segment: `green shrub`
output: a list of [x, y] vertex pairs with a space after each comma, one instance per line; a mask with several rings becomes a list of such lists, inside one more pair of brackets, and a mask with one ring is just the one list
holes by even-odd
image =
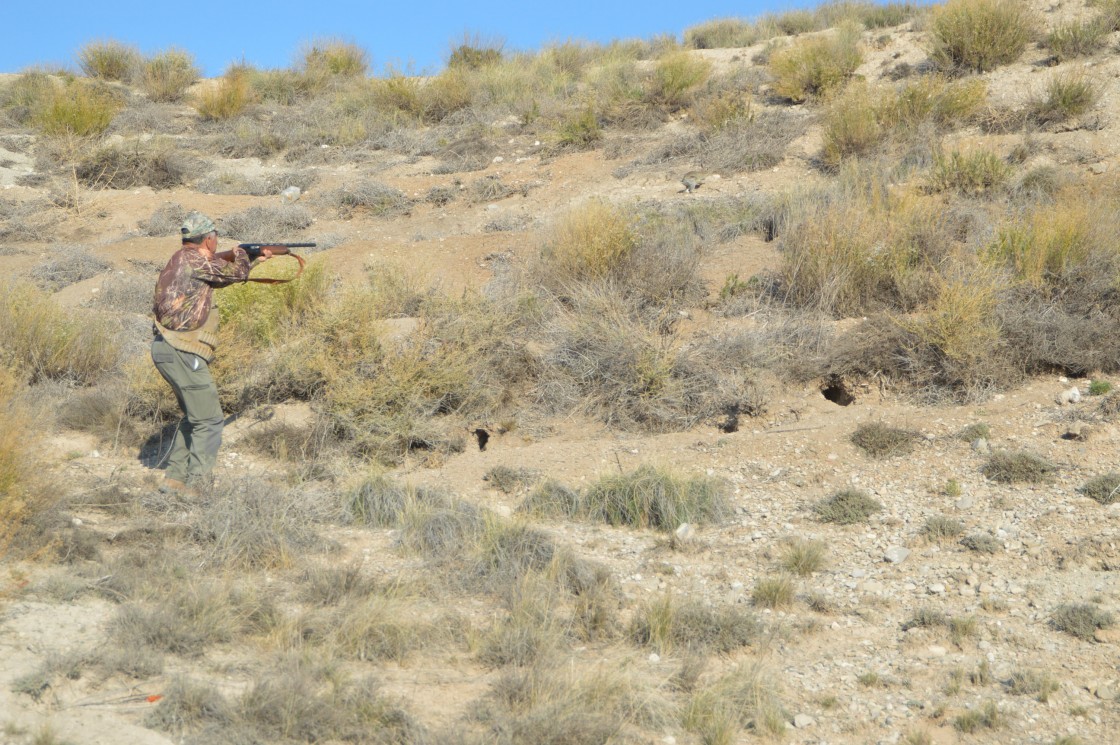
[[871, 515], [883, 510], [883, 506], [864, 491], [856, 489], [845, 489], [815, 504], [812, 508], [822, 522], [846, 525], [862, 522], [867, 522]]
[[1113, 472], [1094, 477], [1079, 488], [1080, 493], [1104, 505], [1108, 505], [1120, 500], [1120, 474]]
[[720, 481], [704, 477], [682, 478], [667, 471], [648, 466], [643, 466], [630, 473], [604, 476], [588, 487], [584, 494], [580, 510], [590, 518], [611, 524], [671, 531], [683, 523], [718, 521], [726, 514], [726, 488]]
[[949, 0], [946, 4], [934, 9], [929, 31], [932, 41], [931, 57], [945, 68], [973, 71], [982, 73], [1016, 60], [1036, 34], [1037, 20], [1028, 5], [1018, 0]]
[[1023, 451], [1011, 451], [1001, 450], [992, 454], [986, 464], [980, 470], [991, 480], [1004, 483], [1039, 483], [1043, 481], [1052, 473], [1057, 470], [1057, 465], [1035, 454]]
[[1030, 104], [1032, 118], [1042, 124], [1060, 122], [1084, 114], [1096, 103], [1100, 96], [1100, 86], [1081, 70], [1056, 73], [1047, 84], [1045, 98], [1033, 100]]
[[907, 454], [912, 451], [914, 445], [921, 435], [917, 432], [885, 425], [880, 422], [873, 422], [859, 425], [850, 437], [851, 442], [866, 454], [876, 458], [884, 458]]
[[768, 65], [775, 79], [773, 88], [776, 94], [800, 103], [811, 97], [822, 95], [837, 87], [850, 77], [864, 59], [859, 43], [859, 31], [853, 27], [844, 27], [837, 31], [824, 36], [800, 41], [773, 54]]
[[686, 51], [679, 51], [660, 58], [655, 66], [651, 83], [651, 95], [654, 101], [674, 111], [683, 107], [687, 104], [692, 93], [707, 81], [711, 73], [711, 63]]
[[184, 98], [188, 90], [198, 80], [199, 72], [195, 65], [193, 56], [188, 52], [176, 49], [170, 49], [145, 59], [141, 64], [139, 74], [139, 85], [151, 100], [161, 102], [178, 102]]
[[559, 145], [574, 147], [578, 149], [587, 149], [602, 139], [602, 128], [593, 108], [589, 106], [565, 116], [558, 126], [557, 132]]
[[113, 81], [128, 82], [135, 73], [141, 59], [139, 51], [133, 47], [114, 40], [88, 42], [77, 51], [77, 58], [79, 66], [88, 77]]
[[931, 191], [938, 192], [952, 191], [965, 195], [979, 195], [999, 189], [1006, 185], [1010, 175], [1010, 168], [993, 152], [986, 150], [977, 150], [970, 153], [955, 151], [946, 154], [939, 152], [935, 154], [929, 177], [929, 187]]
[[88, 136], [103, 133], [123, 105], [119, 97], [104, 85], [77, 80], [65, 84], [62, 88], [51, 86], [50, 93], [37, 103], [31, 122], [38, 130], [49, 135], [67, 135]]
[[1092, 396], [1100, 396], [1108, 394], [1112, 390], [1112, 386], [1110, 382], [1105, 380], [1095, 379], [1090, 382], [1088, 390], [1088, 394]]

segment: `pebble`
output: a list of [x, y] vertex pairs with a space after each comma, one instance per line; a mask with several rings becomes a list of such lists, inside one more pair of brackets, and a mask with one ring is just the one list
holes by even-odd
[[696, 532], [694, 527], [689, 523], [683, 523], [676, 529], [675, 534], [678, 539], [683, 542], [687, 542], [694, 538]]
[[651, 653], [648, 658], [650, 663], [656, 663], [660, 662], [660, 656], [656, 653]]
[[976, 502], [971, 496], [963, 496], [954, 503], [957, 510], [967, 510], [972, 508]]
[[934, 594], [944, 594], [946, 591], [946, 586], [942, 583], [935, 583], [928, 586], [929, 593]]
[[947, 654], [947, 650], [945, 647], [938, 645], [931, 645], [928, 649], [931, 656], [936, 657], [942, 657]]
[[972, 441], [971, 446], [974, 451], [981, 454], [986, 454], [990, 452], [990, 446], [988, 440], [984, 438], [978, 438]]

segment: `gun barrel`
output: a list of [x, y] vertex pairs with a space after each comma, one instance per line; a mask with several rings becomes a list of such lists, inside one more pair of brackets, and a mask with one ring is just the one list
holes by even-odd
[[318, 245], [313, 242], [293, 243], [275, 242], [273, 243], [244, 243], [238, 244], [238, 247], [243, 249], [278, 248], [302, 248], [315, 247]]

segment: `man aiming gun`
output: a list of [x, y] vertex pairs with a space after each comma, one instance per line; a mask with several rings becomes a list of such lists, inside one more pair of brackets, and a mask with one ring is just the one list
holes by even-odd
[[[217, 390], [209, 370], [217, 342], [218, 314], [213, 305], [213, 289], [247, 281], [253, 264], [245, 250], [239, 247], [217, 255], [217, 232], [213, 222], [202, 214], [193, 211], [181, 225], [182, 248], [174, 254], [161, 272], [155, 289], [153, 307], [154, 321], [151, 354], [157, 370], [172, 388], [183, 413], [168, 455], [164, 481], [159, 490], [167, 492], [195, 493], [195, 485], [209, 482], [220, 445], [224, 421]], [[262, 246], [257, 261], [264, 261], [272, 256], [272, 249]]]

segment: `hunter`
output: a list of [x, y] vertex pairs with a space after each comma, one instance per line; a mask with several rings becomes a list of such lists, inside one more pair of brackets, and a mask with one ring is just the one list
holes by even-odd
[[[217, 255], [217, 229], [209, 218], [197, 212], [191, 212], [181, 226], [182, 248], [174, 253], [160, 274], [155, 289], [153, 305], [154, 320], [151, 353], [156, 368], [173, 390], [183, 414], [167, 457], [166, 471], [160, 491], [196, 494], [198, 486], [209, 487], [221, 441], [224, 417], [209, 366], [214, 358], [217, 341], [218, 313], [213, 303], [213, 289], [247, 281], [252, 264], [246, 252], [240, 248]], [[265, 248], [259, 260], [267, 260], [273, 254]]]

